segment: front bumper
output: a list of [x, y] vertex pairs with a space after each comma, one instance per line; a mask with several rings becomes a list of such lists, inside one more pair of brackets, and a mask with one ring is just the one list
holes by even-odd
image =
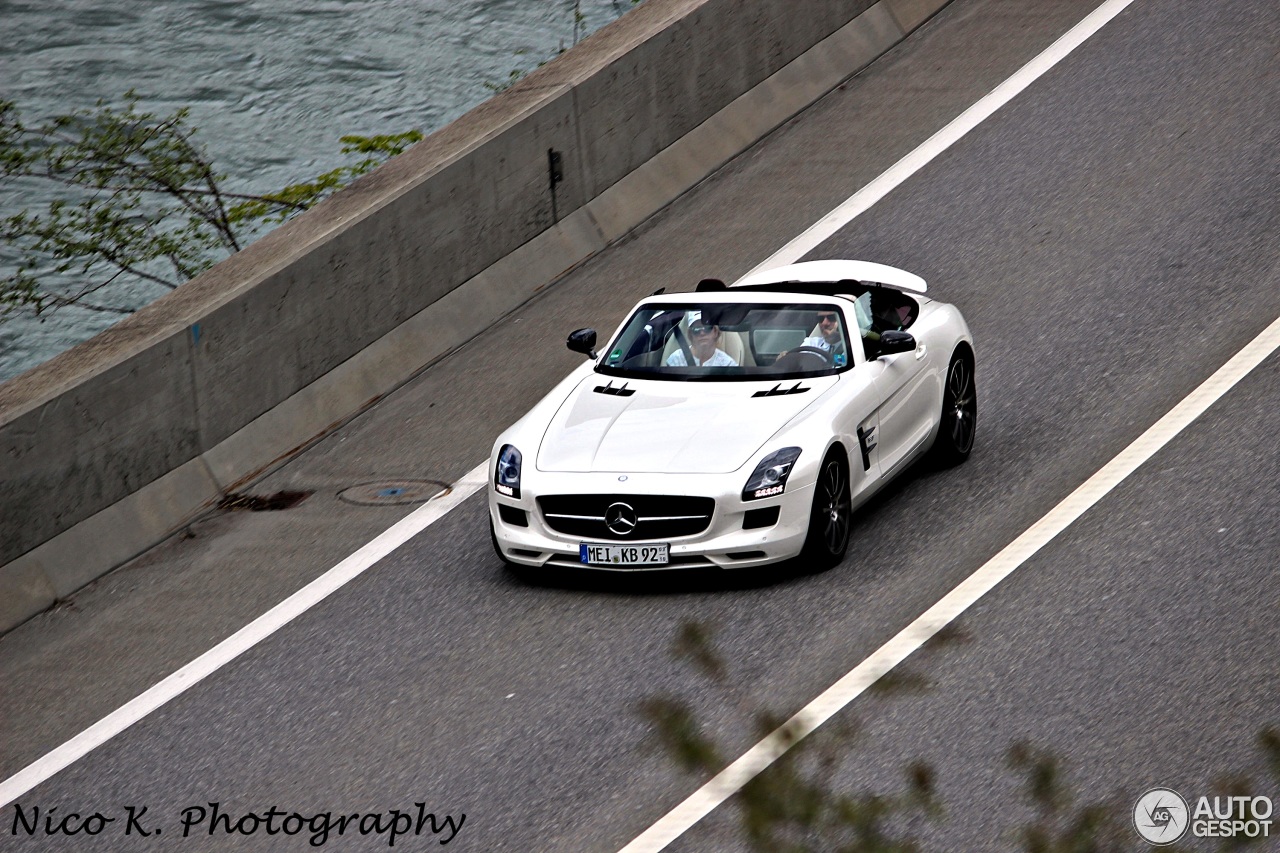
[[[488, 504], [497, 547], [508, 561], [527, 566], [550, 566], [608, 571], [666, 571], [696, 567], [743, 568], [779, 562], [796, 556], [802, 551], [808, 528], [814, 483], [789, 481], [783, 495], [745, 502], [741, 498], [744, 474], [634, 474], [600, 473], [552, 473], [531, 471], [522, 483], [520, 499], [497, 494], [491, 482], [488, 487]], [[697, 534], [653, 540], [621, 538], [589, 539], [551, 529], [537, 504], [539, 495], [682, 495], [711, 497], [716, 503], [708, 527]], [[669, 561], [666, 565], [625, 567], [582, 564], [578, 548], [583, 541], [607, 541], [629, 545], [662, 540], [669, 543]], [[747, 511], [778, 507], [778, 519], [769, 526], [743, 529]], [[522, 513], [527, 527], [508, 522]], [[508, 507], [505, 520], [499, 506]]]

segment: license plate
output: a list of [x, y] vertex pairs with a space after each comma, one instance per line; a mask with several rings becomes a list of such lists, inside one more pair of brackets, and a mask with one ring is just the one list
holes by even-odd
[[581, 543], [580, 548], [580, 562], [589, 565], [608, 565], [629, 566], [664, 565], [669, 562], [668, 552], [669, 548], [668, 543], [651, 543], [640, 545], [627, 545], [596, 543]]

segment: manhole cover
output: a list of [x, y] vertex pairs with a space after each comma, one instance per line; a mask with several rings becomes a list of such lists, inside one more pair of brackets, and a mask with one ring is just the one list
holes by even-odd
[[338, 494], [339, 499], [350, 504], [365, 506], [380, 506], [422, 503], [447, 491], [451, 487], [447, 483], [431, 480], [393, 480], [358, 485], [347, 488]]

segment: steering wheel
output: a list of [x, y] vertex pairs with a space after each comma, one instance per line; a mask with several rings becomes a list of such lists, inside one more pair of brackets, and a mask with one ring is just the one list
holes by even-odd
[[822, 358], [825, 364], [829, 366], [834, 364], [834, 358], [831, 351], [820, 347], [806, 345], [797, 347], [789, 351], [788, 354], [803, 354], [814, 355]]
[[[812, 370], [828, 368], [834, 365], [834, 358], [831, 352], [815, 346], [805, 345], [789, 350], [786, 354], [774, 362], [774, 367], [782, 366], [792, 369]], [[821, 366], [807, 366], [803, 363], [815, 359], [821, 360]]]

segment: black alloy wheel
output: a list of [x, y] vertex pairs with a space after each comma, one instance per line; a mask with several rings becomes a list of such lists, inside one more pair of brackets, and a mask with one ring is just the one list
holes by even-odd
[[945, 382], [939, 430], [934, 447], [934, 458], [943, 468], [961, 463], [969, 457], [975, 440], [977, 414], [976, 387], [972, 360], [964, 352], [958, 352], [952, 357]]
[[806, 562], [822, 569], [833, 567], [842, 560], [847, 550], [850, 532], [852, 511], [847, 470], [837, 450], [833, 448], [823, 461], [815, 487], [808, 532], [801, 558]]

